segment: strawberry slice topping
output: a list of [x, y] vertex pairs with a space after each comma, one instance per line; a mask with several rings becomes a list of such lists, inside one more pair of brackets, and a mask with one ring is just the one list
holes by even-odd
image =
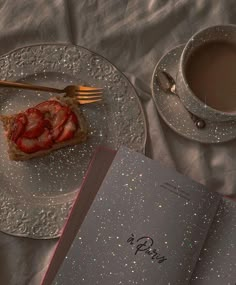
[[67, 107], [62, 106], [58, 111], [56, 114], [55, 113], [52, 119], [52, 124], [53, 128], [55, 128], [61, 126], [65, 123], [69, 116], [71, 112], [69, 108]]
[[44, 118], [42, 113], [38, 110], [34, 108], [29, 108], [25, 113], [27, 117], [28, 121], [26, 128], [23, 134], [24, 137], [29, 138], [36, 138], [42, 134], [44, 130]]
[[39, 151], [40, 149], [40, 147], [37, 142], [37, 139], [30, 139], [23, 137], [19, 137], [21, 138], [18, 138], [17, 142], [16, 142], [20, 150], [24, 152], [30, 154], [28, 153], [33, 153]]
[[18, 146], [23, 152], [28, 153], [32, 153], [36, 152], [40, 150], [51, 148], [53, 143], [50, 133], [48, 129], [45, 129], [43, 133], [37, 138], [31, 139], [23, 137], [18, 138], [17, 143]]
[[15, 142], [21, 136], [25, 129], [25, 127], [27, 123], [27, 118], [24, 113], [21, 113], [16, 116], [16, 117], [13, 124], [13, 129], [11, 135], [11, 140]]
[[37, 109], [41, 111], [44, 115], [45, 120], [45, 124], [47, 128], [52, 129], [52, 140], [53, 138], [54, 142], [61, 133], [63, 129], [63, 127], [69, 117], [71, 113], [70, 109], [67, 107], [63, 106], [58, 102], [54, 100], [50, 101], [47, 101], [40, 104], [36, 106]]
[[56, 140], [63, 130], [64, 126], [68, 119], [71, 113], [70, 109], [67, 107], [61, 107], [61, 108], [53, 117], [51, 121], [52, 127], [52, 137], [54, 141]]
[[59, 126], [51, 131], [52, 135], [53, 142], [54, 140], [55, 142], [61, 133], [62, 133], [64, 126], [62, 125], [63, 126]]
[[47, 129], [45, 129], [43, 133], [37, 138], [37, 143], [41, 150], [42, 149], [47, 149], [52, 147], [53, 143], [52, 137], [49, 130]]
[[63, 130], [59, 137], [56, 140], [56, 142], [60, 142], [71, 139], [74, 135], [77, 129], [78, 125], [78, 120], [76, 116], [72, 111], [67, 121], [64, 126]]
[[49, 100], [51, 101], [46, 101], [39, 104], [35, 107], [37, 109], [43, 113], [46, 113], [55, 114], [60, 110], [62, 106], [58, 101], [54, 100]]
[[31, 108], [20, 114], [16, 116], [14, 123], [13, 128], [11, 139], [17, 144], [20, 150], [26, 153], [33, 153], [42, 150], [47, 149], [52, 147], [54, 143], [57, 143], [72, 139], [79, 125], [77, 117], [68, 107], [61, 105], [58, 101], [52, 100], [41, 103], [34, 108]]
[[24, 125], [26, 125], [28, 121], [28, 120], [25, 114], [23, 113], [21, 113], [17, 115], [17, 120], [23, 124]]
[[51, 128], [52, 130], [52, 125], [50, 120], [48, 119], [44, 119], [44, 127], [50, 130]]

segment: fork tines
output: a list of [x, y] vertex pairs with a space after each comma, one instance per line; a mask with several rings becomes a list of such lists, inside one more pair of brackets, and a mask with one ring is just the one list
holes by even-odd
[[86, 95], [88, 94], [84, 95], [81, 94], [76, 96], [78, 99], [83, 99], [81, 100], [86, 99], [100, 99], [103, 97], [100, 95], [95, 95], [97, 96], [93, 95]]
[[93, 87], [83, 86], [78, 86], [77, 90], [82, 91], [100, 91], [104, 89], [102, 88]]
[[76, 94], [81, 95], [88, 95], [86, 96], [93, 95], [100, 95], [102, 94], [102, 90], [104, 89], [100, 88], [92, 87], [83, 86], [79, 86], [76, 90]]
[[102, 93], [102, 91], [95, 91], [91, 92], [85, 91], [87, 92], [81, 91], [76, 91], [75, 93], [79, 95], [83, 95], [87, 96], [94, 95], [101, 95]]
[[102, 88], [91, 87], [83, 86], [79, 86], [76, 91], [76, 94], [78, 94], [76, 97], [78, 100], [80, 104], [87, 104], [97, 102], [102, 100]]
[[79, 103], [82, 105], [85, 104], [93, 103], [98, 102], [102, 100], [101, 98], [99, 99], [90, 99], [92, 100], [88, 99], [79, 99], [77, 98]]

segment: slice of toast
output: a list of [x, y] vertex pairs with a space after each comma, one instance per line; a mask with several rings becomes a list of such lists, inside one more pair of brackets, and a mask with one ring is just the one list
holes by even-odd
[[[59, 136], [56, 140], [52, 139], [52, 129], [47, 129], [47, 125], [44, 125], [44, 133], [47, 134], [47, 144], [40, 147], [44, 142], [42, 142], [43, 135], [38, 137], [32, 137], [32, 133], [26, 132], [22, 134], [21, 137], [13, 138], [14, 134], [16, 131], [16, 120], [20, 114], [28, 114], [32, 108], [28, 109], [20, 113], [7, 116], [1, 115], [0, 120], [2, 121], [5, 132], [8, 145], [8, 151], [10, 160], [20, 161], [24, 160], [28, 160], [32, 158], [44, 156], [56, 150], [67, 146], [71, 146], [86, 141], [88, 133], [87, 123], [80, 109], [78, 104], [75, 99], [71, 98], [60, 97], [56, 97], [42, 103], [43, 104], [50, 102], [51, 105], [53, 102], [57, 102], [63, 107], [70, 112], [73, 116], [74, 120], [76, 119], [76, 127], [73, 128], [73, 136], [70, 132], [70, 136], [67, 138], [66, 136], [62, 137], [63, 134], [66, 130], [68, 119], [63, 126], [60, 126], [61, 130], [62, 130]], [[31, 148], [26, 150], [22, 146], [22, 141], [27, 143]], [[36, 145], [35, 149], [31, 147], [32, 142]], [[44, 123], [47, 119], [44, 114]], [[31, 132], [34, 127], [35, 126], [31, 126]], [[38, 105], [33, 108], [37, 109]], [[59, 114], [55, 111], [55, 115]], [[26, 139], [24, 135], [28, 135]], [[26, 122], [29, 124], [29, 121]]]

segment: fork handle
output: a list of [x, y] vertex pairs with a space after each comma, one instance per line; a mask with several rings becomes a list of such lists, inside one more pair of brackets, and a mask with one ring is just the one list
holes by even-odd
[[0, 88], [1, 86], [6, 87], [11, 87], [21, 89], [25, 89], [41, 91], [56, 93], [63, 93], [64, 91], [65, 90], [54, 88], [49, 87], [34, 85], [29, 84], [14, 82], [2, 80], [0, 80]]

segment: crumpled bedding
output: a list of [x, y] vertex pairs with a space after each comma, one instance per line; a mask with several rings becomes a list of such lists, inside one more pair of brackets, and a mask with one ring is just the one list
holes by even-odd
[[[10, 0], [2, 1], [0, 3], [0, 55], [22, 46], [38, 43], [70, 43], [84, 46], [106, 57], [128, 76], [138, 92], [146, 117], [148, 132], [146, 151], [147, 156], [159, 160], [167, 166], [175, 168], [180, 172], [205, 185], [209, 190], [236, 197], [236, 140], [227, 143], [213, 144], [203, 144], [185, 139], [170, 129], [163, 121], [158, 114], [151, 96], [150, 86], [152, 73], [157, 62], [163, 54], [172, 48], [187, 41], [191, 35], [200, 29], [212, 25], [229, 23], [234, 24], [236, 20], [236, 8], [235, 1], [205, 0], [194, 1], [190, 0], [116, 0], [82, 0], [78, 1], [74, 0], [24, 0], [18, 1]], [[38, 285], [46, 268], [51, 254], [56, 244], [56, 240], [35, 240], [10, 236], [0, 233], [0, 285]]]

